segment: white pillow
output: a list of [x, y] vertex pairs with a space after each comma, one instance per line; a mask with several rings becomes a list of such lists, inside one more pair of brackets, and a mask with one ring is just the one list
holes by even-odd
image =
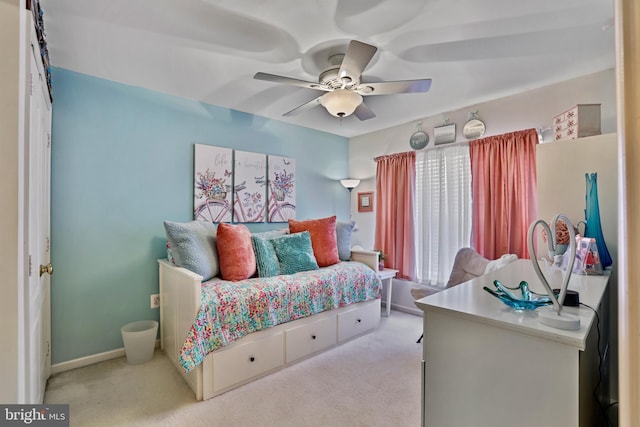
[[498, 259], [489, 262], [485, 268], [485, 274], [498, 269], [508, 264], [517, 260], [518, 256], [515, 254], [504, 254]]

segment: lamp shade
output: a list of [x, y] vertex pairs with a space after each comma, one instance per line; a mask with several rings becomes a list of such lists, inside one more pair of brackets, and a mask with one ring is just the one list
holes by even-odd
[[358, 186], [360, 182], [360, 180], [356, 179], [342, 179], [341, 181], [340, 179], [341, 184], [350, 191], [354, 188]]
[[320, 102], [327, 110], [330, 114], [336, 117], [345, 117], [351, 115], [362, 102], [362, 96], [355, 92], [344, 89], [337, 89], [327, 93], [320, 98]]

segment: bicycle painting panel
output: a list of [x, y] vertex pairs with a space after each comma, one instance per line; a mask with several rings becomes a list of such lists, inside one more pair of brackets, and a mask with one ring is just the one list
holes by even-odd
[[268, 222], [286, 222], [290, 219], [296, 219], [296, 214], [295, 159], [268, 155], [268, 189], [269, 193], [268, 208]]
[[194, 151], [194, 220], [217, 222], [230, 222], [232, 218], [232, 211], [231, 207], [232, 197], [231, 185], [232, 181], [232, 149], [226, 148], [195, 144]]
[[237, 223], [244, 222], [264, 222], [266, 217], [266, 154], [247, 152], [235, 150], [234, 157], [234, 184], [233, 221]]

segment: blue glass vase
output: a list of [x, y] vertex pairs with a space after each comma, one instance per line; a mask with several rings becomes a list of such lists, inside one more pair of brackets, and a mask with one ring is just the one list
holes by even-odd
[[595, 238], [598, 251], [601, 263], [604, 269], [612, 265], [612, 259], [606, 246], [602, 230], [599, 208], [597, 184], [597, 173], [585, 174], [586, 180], [586, 197], [585, 220], [585, 237]]

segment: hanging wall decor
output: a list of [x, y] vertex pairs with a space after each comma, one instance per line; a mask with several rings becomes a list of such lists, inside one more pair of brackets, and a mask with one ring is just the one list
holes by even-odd
[[196, 144], [194, 150], [194, 220], [218, 222], [230, 222], [232, 218], [232, 193], [231, 189], [232, 183], [232, 149]]
[[286, 222], [290, 219], [296, 219], [296, 214], [295, 159], [285, 157], [268, 155], [268, 222]]
[[296, 217], [295, 159], [291, 158], [234, 150], [227, 148], [195, 144], [194, 149], [194, 219], [215, 222], [285, 222]]
[[411, 135], [410, 140], [410, 144], [411, 148], [415, 150], [419, 150], [425, 148], [429, 141], [429, 137], [427, 133], [422, 130], [422, 121], [419, 121], [416, 125], [416, 131]]
[[358, 212], [373, 212], [374, 208], [374, 192], [358, 192]]
[[266, 217], [266, 155], [264, 154], [241, 151], [234, 151], [234, 181], [233, 222], [264, 222]]
[[485, 133], [486, 127], [484, 122], [480, 120], [478, 115], [478, 111], [473, 111], [469, 113], [469, 120], [465, 124], [463, 128], [463, 135], [469, 140], [474, 140], [482, 137]]
[[449, 124], [449, 118], [443, 114], [443, 122], [442, 126], [436, 127], [434, 129], [434, 144], [437, 145], [455, 142], [456, 138], [456, 124]]

